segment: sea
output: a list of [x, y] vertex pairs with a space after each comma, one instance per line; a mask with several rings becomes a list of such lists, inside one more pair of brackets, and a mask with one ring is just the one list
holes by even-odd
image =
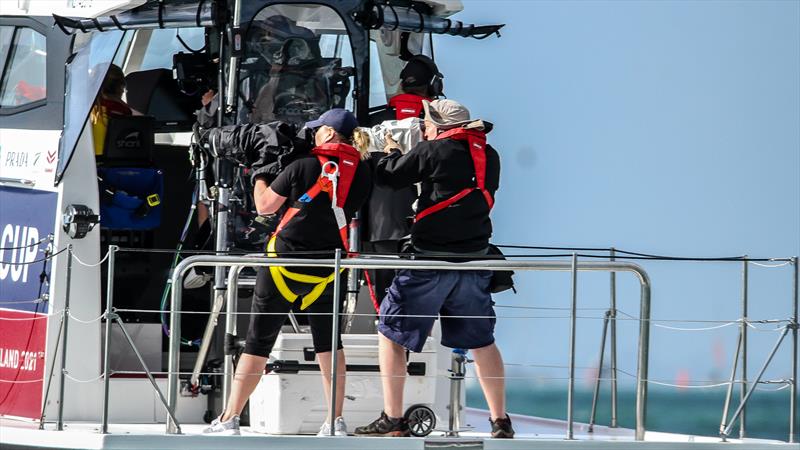
[[[652, 386], [648, 388], [648, 397], [646, 426], [648, 430], [705, 436], [718, 436], [726, 392], [726, 386], [705, 389], [675, 388]], [[766, 385], [763, 389], [756, 390], [746, 404], [745, 432], [748, 437], [788, 441], [790, 400], [789, 389], [775, 390], [781, 386]], [[566, 385], [551, 385], [547, 383], [530, 383], [519, 380], [510, 380], [507, 384], [507, 409], [513, 413], [565, 420], [567, 415], [567, 394]], [[618, 393], [618, 425], [627, 428], [635, 428], [635, 391], [633, 386], [620, 386]], [[589, 422], [593, 395], [592, 388], [576, 388], [574, 398], [574, 417], [577, 422]], [[610, 425], [610, 391], [605, 384], [600, 391], [595, 424]], [[469, 383], [467, 390], [467, 406], [485, 409], [486, 404], [480, 389], [476, 383]], [[731, 403], [729, 418], [734, 413], [739, 397], [736, 393]], [[731, 433], [732, 437], [739, 437], [739, 426], [737, 422]], [[799, 438], [800, 424], [795, 424], [795, 441]]]

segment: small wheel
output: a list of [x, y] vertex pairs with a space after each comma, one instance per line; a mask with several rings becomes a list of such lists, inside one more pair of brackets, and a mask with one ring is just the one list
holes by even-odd
[[210, 424], [216, 417], [214, 414], [214, 412], [210, 410], [206, 410], [203, 416], [203, 420], [206, 424]]
[[431, 408], [421, 405], [416, 405], [409, 407], [405, 414], [405, 419], [407, 420], [410, 432], [413, 436], [422, 437], [426, 436], [432, 432], [436, 424], [436, 417]]

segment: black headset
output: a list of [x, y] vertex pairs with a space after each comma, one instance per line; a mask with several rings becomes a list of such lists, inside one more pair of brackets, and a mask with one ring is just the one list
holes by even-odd
[[[431, 80], [428, 85], [428, 94], [431, 98], [435, 98], [444, 96], [443, 89], [443, 80], [444, 76], [440, 73], [436, 64], [431, 58], [425, 55], [419, 54], [411, 57], [406, 64], [406, 68], [412, 61], [416, 60], [423, 63], [429, 69], [432, 74]], [[400, 78], [403, 79], [407, 76], [405, 66], [400, 74]]]

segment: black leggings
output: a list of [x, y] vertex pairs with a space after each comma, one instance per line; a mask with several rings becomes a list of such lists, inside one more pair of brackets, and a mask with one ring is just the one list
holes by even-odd
[[[310, 326], [315, 353], [331, 352], [333, 297], [333, 282], [329, 283], [318, 299], [301, 312], [302, 297], [310, 292], [314, 285], [296, 282], [284, 277], [288, 287], [299, 297], [292, 303], [285, 299], [275, 286], [268, 268], [262, 266], [258, 271], [251, 311], [252, 313], [269, 313], [251, 315], [244, 353], [264, 357], [268, 357], [273, 348], [282, 327], [286, 322], [289, 311], [293, 311], [300, 321], [306, 316]], [[292, 272], [305, 273], [318, 276], [328, 276], [332, 269], [288, 268]], [[340, 275], [340, 305], [342, 304], [346, 291], [346, 272]], [[342, 349], [341, 334], [339, 334], [338, 349]]]

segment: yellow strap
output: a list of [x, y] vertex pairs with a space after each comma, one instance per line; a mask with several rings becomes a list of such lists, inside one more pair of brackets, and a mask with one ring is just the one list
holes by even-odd
[[[333, 281], [335, 277], [335, 272], [327, 277], [322, 277], [292, 272], [283, 267], [275, 266], [269, 266], [270, 272], [276, 287], [283, 297], [292, 304], [297, 299], [298, 295], [291, 290], [286, 283], [284, 277], [288, 278], [295, 281], [308, 284], [315, 284], [311, 291], [303, 297], [300, 310], [304, 310], [320, 297], [329, 283]], [[277, 257], [275, 250], [275, 243], [276, 237], [274, 236], [268, 241], [267, 252], [267, 257]]]

